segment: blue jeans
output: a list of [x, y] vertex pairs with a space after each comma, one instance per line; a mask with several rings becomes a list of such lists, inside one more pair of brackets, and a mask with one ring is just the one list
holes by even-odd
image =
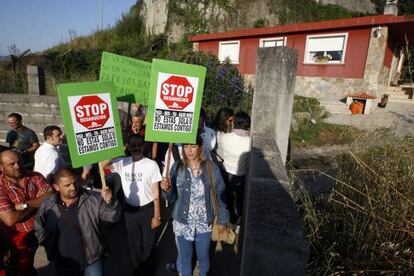
[[[182, 273], [182, 276], [192, 276], [192, 263], [193, 245], [193, 241], [185, 240], [183, 236], [177, 236], [175, 237], [178, 252], [177, 263], [177, 268], [180, 273]], [[200, 276], [205, 276], [208, 274], [210, 265], [209, 258], [209, 253], [211, 238], [211, 231], [206, 233], [196, 234], [194, 239], [196, 249], [197, 259], [199, 263], [200, 272]]]
[[102, 276], [103, 274], [103, 263], [101, 258], [95, 262], [87, 266], [84, 271], [84, 276]]

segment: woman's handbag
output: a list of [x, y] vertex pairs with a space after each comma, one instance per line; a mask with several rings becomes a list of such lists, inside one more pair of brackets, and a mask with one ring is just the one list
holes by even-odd
[[212, 201], [215, 215], [214, 218], [212, 226], [212, 237], [211, 237], [213, 241], [222, 241], [229, 244], [233, 244], [235, 240], [236, 236], [236, 235], [232, 229], [227, 225], [226, 226], [225, 230], [221, 233], [220, 234], [219, 227], [219, 226], [217, 222], [217, 218], [219, 211], [219, 206], [217, 198], [217, 193], [216, 189], [215, 180], [212, 176], [212, 165], [211, 161], [207, 161], [208, 173], [211, 190], [212, 197]]

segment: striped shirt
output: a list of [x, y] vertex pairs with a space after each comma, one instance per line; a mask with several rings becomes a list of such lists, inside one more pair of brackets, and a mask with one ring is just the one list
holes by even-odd
[[[11, 210], [15, 210], [15, 204], [22, 203], [28, 200], [34, 199], [44, 194], [52, 189], [52, 187], [46, 183], [44, 177], [40, 174], [36, 172], [24, 172], [23, 177], [23, 188], [19, 185], [8, 181], [5, 177], [0, 175], [0, 212], [3, 212]], [[34, 215], [20, 223], [16, 223], [13, 228], [19, 232], [29, 232], [33, 230], [34, 222]]]

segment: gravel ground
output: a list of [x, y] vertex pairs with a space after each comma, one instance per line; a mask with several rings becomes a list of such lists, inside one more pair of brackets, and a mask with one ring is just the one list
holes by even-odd
[[372, 131], [379, 128], [385, 128], [389, 129], [394, 133], [398, 135], [414, 135], [414, 99], [412, 103], [407, 103], [389, 102], [385, 108], [375, 108], [370, 114], [366, 115], [335, 114], [331, 114], [325, 121], [332, 124], [348, 125], [363, 130]]
[[[389, 102], [385, 108], [376, 108], [368, 115], [335, 114], [330, 114], [326, 120], [324, 121], [331, 124], [348, 125], [368, 132], [374, 132], [378, 129], [388, 129], [390, 136], [403, 137], [408, 135], [410, 136], [414, 136], [414, 101], [411, 103], [405, 103]], [[352, 149], [354, 145], [328, 145], [316, 148], [302, 149], [292, 149], [291, 156], [293, 160], [300, 160], [331, 156], [343, 152], [345, 152]], [[382, 138], [388, 141], [388, 137], [387, 139], [378, 134], [369, 136], [374, 144], [379, 142]], [[359, 140], [354, 143], [360, 142]]]

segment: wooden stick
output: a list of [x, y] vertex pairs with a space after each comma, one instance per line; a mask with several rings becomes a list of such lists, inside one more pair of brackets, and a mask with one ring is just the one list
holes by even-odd
[[169, 143], [168, 150], [167, 158], [166, 167], [166, 177], [169, 178], [170, 168], [171, 157], [172, 149], [172, 143]]
[[99, 167], [100, 176], [101, 178], [102, 188], [105, 188], [107, 186], [106, 183], [104, 170], [103, 166], [103, 162], [100, 162], [98, 163]]

